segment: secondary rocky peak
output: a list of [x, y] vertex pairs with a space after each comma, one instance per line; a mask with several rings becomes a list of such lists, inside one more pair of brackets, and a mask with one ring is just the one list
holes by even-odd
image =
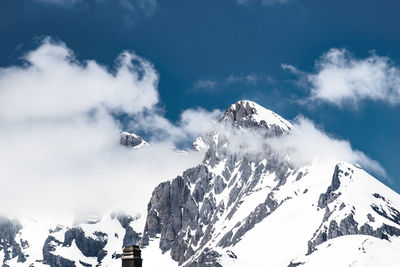
[[218, 122], [226, 122], [231, 123], [235, 126], [240, 128], [244, 128], [259, 127], [268, 129], [268, 135], [273, 136], [279, 135], [289, 131], [293, 126], [292, 124], [274, 112], [263, 107], [254, 102], [247, 100], [241, 100], [234, 104], [229, 107], [220, 118]]
[[139, 136], [135, 134], [121, 131], [120, 144], [129, 147], [138, 148], [142, 146], [147, 144], [147, 142], [145, 141]]

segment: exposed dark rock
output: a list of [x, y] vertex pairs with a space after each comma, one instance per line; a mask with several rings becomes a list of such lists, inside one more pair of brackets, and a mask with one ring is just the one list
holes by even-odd
[[[4, 262], [13, 258], [18, 257], [17, 262], [26, 262], [26, 255], [22, 251], [21, 247], [16, 240], [16, 236], [18, 232], [23, 228], [19, 221], [14, 219], [10, 219], [6, 217], [0, 217], [0, 251], [2, 250], [4, 253]], [[21, 241], [22, 245], [30, 245], [25, 241]]]
[[120, 143], [122, 145], [129, 147], [136, 147], [145, 142], [141, 137], [134, 134], [132, 134], [125, 132], [121, 132]]
[[368, 221], [375, 222], [375, 220], [373, 216], [369, 213], [367, 216], [367, 218], [370, 220]]
[[91, 237], [86, 237], [84, 231], [79, 227], [75, 227], [66, 231], [64, 239], [63, 246], [70, 246], [74, 240], [77, 246], [82, 253], [84, 255], [88, 257], [97, 257], [99, 263], [105, 257], [106, 253], [103, 249], [107, 243], [107, 235], [103, 233], [99, 232], [95, 232], [96, 240]]
[[331, 184], [327, 189], [326, 193], [321, 194], [318, 203], [318, 207], [322, 209], [323, 208], [324, 208], [330, 203], [340, 196], [340, 192], [338, 193], [333, 192], [336, 191], [340, 186], [340, 184], [339, 173], [342, 172], [339, 166], [340, 165], [336, 165]]
[[378, 199], [381, 199], [386, 202], [386, 199], [384, 197], [377, 193], [374, 193], [373, 196]]
[[217, 259], [222, 256], [218, 253], [214, 251], [207, 248], [206, 248], [200, 256], [200, 257], [195, 260], [187, 265], [185, 266], [190, 267], [200, 267], [207, 266], [218, 267], [222, 267], [222, 265], [217, 262]]
[[308, 242], [308, 254], [312, 253], [317, 245], [321, 244], [328, 240], [341, 236], [346, 235], [353, 235], [358, 234], [374, 236], [375, 237], [388, 240], [390, 236], [400, 236], [400, 229], [395, 227], [384, 224], [380, 227], [374, 230], [371, 226], [366, 223], [359, 228], [358, 227], [358, 223], [355, 221], [352, 212], [347, 216], [341, 220], [339, 224], [334, 220], [330, 221], [328, 228], [324, 226], [320, 228], [315, 236], [312, 240]]
[[395, 208], [388, 205], [387, 206], [390, 211], [390, 214], [386, 214], [388, 213], [381, 207], [379, 207], [375, 204], [372, 204], [371, 207], [375, 212], [393, 222], [399, 225], [400, 225], [400, 212], [396, 209]]
[[121, 213], [115, 213], [111, 214], [111, 217], [117, 219], [125, 230], [125, 234], [123, 240], [123, 247], [134, 245], [138, 245], [137, 244], [141, 238], [141, 235], [135, 231], [133, 229], [130, 225], [131, 222], [138, 219], [125, 214], [120, 212]]
[[304, 264], [304, 262], [294, 262], [292, 260], [288, 266], [289, 267], [294, 267], [299, 266]]
[[67, 259], [57, 255], [51, 254], [56, 250], [56, 246], [58, 246], [62, 245], [62, 243], [50, 235], [46, 240], [43, 247], [42, 252], [43, 250], [43, 263], [51, 266], [52, 267], [75, 267], [76, 265], [74, 261]]
[[231, 250], [227, 250], [226, 252], [229, 257], [234, 259], [238, 259], [237, 258], [236, 254], [232, 251]]

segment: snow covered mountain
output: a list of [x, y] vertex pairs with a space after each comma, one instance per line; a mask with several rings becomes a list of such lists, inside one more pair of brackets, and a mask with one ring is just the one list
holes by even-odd
[[[0, 217], [0, 261], [6, 266], [120, 266], [122, 246], [137, 243], [141, 245], [144, 266], [333, 266], [398, 266], [400, 243], [400, 196], [356, 165], [346, 162], [316, 161], [299, 166], [292, 162], [289, 155], [277, 152], [269, 146], [269, 139], [289, 135], [294, 126], [283, 118], [251, 101], [240, 101], [228, 108], [220, 118], [217, 129], [200, 137], [193, 143], [193, 149], [206, 153], [202, 163], [187, 170], [180, 176], [162, 183], [155, 188], [149, 203], [147, 216], [142, 217], [124, 213], [109, 211], [100, 217], [92, 216], [80, 221], [35, 220], [31, 218], [14, 218]], [[139, 148], [147, 144], [141, 137], [122, 131], [120, 143], [128, 147]]]
[[[154, 191], [148, 209], [146, 225], [141, 243], [143, 247], [156, 241], [163, 253], [168, 253], [178, 264], [186, 266], [299, 266], [365, 266], [371, 259], [371, 266], [396, 266], [398, 257], [395, 252], [400, 243], [400, 196], [358, 167], [346, 162], [314, 162], [305, 166], [295, 166], [286, 155], [279, 155], [268, 146], [268, 138], [288, 134], [293, 126], [278, 115], [250, 101], [240, 101], [226, 110], [219, 121], [228, 130], [209, 133], [195, 141], [194, 149], [208, 149], [202, 164], [186, 171], [182, 175], [161, 184]], [[251, 135], [240, 135], [240, 128], [261, 133], [267, 141], [256, 155], [246, 149], [252, 140], [237, 144], [237, 139], [255, 138]], [[330, 257], [328, 263], [326, 256], [332, 253], [340, 257]]]

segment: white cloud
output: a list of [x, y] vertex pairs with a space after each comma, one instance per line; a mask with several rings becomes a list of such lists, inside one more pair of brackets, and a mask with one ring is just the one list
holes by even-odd
[[345, 49], [331, 49], [322, 55], [316, 63], [315, 73], [304, 73], [289, 65], [284, 65], [283, 67], [306, 79], [307, 85], [311, 87], [311, 91], [310, 100], [315, 100], [327, 102], [341, 107], [349, 104], [352, 106], [357, 105], [360, 101], [365, 100], [382, 101], [390, 104], [395, 105], [400, 103], [400, 69], [388, 58], [372, 54], [368, 57], [363, 59], [356, 58]]
[[[207, 129], [209, 122], [203, 121], [215, 117], [215, 112], [209, 113], [203, 110], [188, 110], [184, 112], [180, 123], [176, 125], [161, 116], [157, 108], [158, 98], [157, 86], [158, 74], [149, 62], [130, 52], [124, 52], [117, 59], [111, 71], [92, 60], [79, 62], [64, 43], [56, 43], [47, 38], [39, 47], [27, 53], [23, 58], [23, 65], [0, 68], [0, 186], [3, 190], [0, 199], [1, 203], [8, 203], [0, 208], [0, 213], [21, 214], [49, 214], [72, 213], [90, 209], [100, 212], [113, 207], [123, 207], [132, 212], [145, 212], [147, 202], [154, 187], [161, 181], [172, 178], [201, 161], [201, 154], [192, 152], [184, 155], [173, 152], [171, 148], [179, 136], [190, 136]], [[144, 121], [138, 122], [142, 130], [150, 127], [152, 116], [164, 124], [155, 126], [164, 131], [170, 131], [170, 136], [159, 139], [152, 145], [139, 150], [129, 149], [119, 145], [120, 130], [121, 126], [113, 115], [122, 113], [134, 119], [142, 117]]]
[[386, 172], [382, 166], [376, 161], [371, 159], [360, 151], [353, 149], [348, 141], [337, 139], [316, 128], [312, 121], [300, 116], [296, 118], [294, 125], [294, 129], [287, 135], [280, 137], [271, 139], [269, 143], [273, 149], [281, 153], [287, 154], [294, 163], [301, 165], [305, 163], [309, 163], [315, 160], [338, 161], [346, 161], [354, 164], [358, 164], [367, 170], [371, 171], [383, 178], [386, 178]]
[[217, 85], [217, 81], [210, 79], [198, 79], [193, 85], [193, 90], [197, 91], [198, 90], [204, 90], [211, 91], [215, 90]]
[[301, 74], [305, 74], [296, 67], [292, 65], [283, 63], [284, 64], [281, 64], [282, 69], [292, 72], [294, 74], [300, 75]]
[[226, 82], [230, 84], [231, 83], [239, 83], [237, 82], [252, 84], [256, 84], [265, 77], [262, 76], [264, 75], [252, 74], [249, 74], [245, 75], [230, 75], [226, 78]]
[[4, 120], [41, 119], [47, 119], [56, 118], [79, 114], [94, 110], [102, 109], [108, 112], [123, 112], [131, 114], [152, 108], [158, 101], [158, 93], [156, 89], [158, 81], [158, 74], [149, 62], [130, 52], [123, 52], [117, 60], [113, 74], [104, 67], [91, 60], [80, 62], [76, 61], [72, 52], [63, 44], [54, 44], [47, 38], [40, 47], [24, 56], [25, 65], [0, 69], [0, 88], [2, 97], [0, 99], [0, 118]]
[[188, 91], [194, 92], [201, 91], [205, 91], [212, 92], [218, 89], [222, 89], [233, 84], [238, 84], [255, 85], [259, 83], [260, 81], [265, 80], [270, 81], [271, 78], [263, 74], [250, 73], [248, 74], [237, 74], [239, 75], [232, 74], [223, 79], [219, 79], [201, 78], [194, 82], [193, 87]]
[[134, 131], [143, 131], [151, 134], [151, 142], [160, 142], [161, 140], [176, 144], [192, 143], [194, 139], [203, 134], [209, 132], [213, 131], [217, 128], [216, 121], [222, 112], [219, 110], [208, 111], [200, 108], [196, 109], [190, 109], [183, 111], [179, 120], [176, 124], [172, 123], [158, 113], [142, 115], [138, 117], [130, 124], [130, 128]]

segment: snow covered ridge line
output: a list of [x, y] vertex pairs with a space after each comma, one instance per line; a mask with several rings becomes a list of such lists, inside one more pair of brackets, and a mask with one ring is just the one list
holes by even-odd
[[[194, 148], [201, 147], [206, 148], [205, 158], [199, 166], [189, 169], [173, 180], [160, 184], [154, 191], [148, 207], [148, 214], [141, 244], [145, 247], [157, 241], [162, 252], [167, 253], [180, 265], [187, 266], [292, 266], [328, 266], [326, 262], [318, 265], [313, 265], [315, 253], [326, 255], [320, 251], [325, 248], [324, 244], [340, 236], [347, 237], [353, 248], [359, 249], [363, 244], [353, 244], [353, 235], [367, 235], [370, 243], [386, 246], [399, 241], [400, 225], [400, 196], [388, 188], [359, 168], [351, 164], [334, 160], [315, 160], [302, 165], [294, 164], [290, 159], [269, 148], [264, 139], [261, 154], [239, 153], [229, 149], [232, 144], [232, 135], [217, 131], [203, 136], [194, 143]], [[239, 101], [228, 109], [220, 119], [223, 124], [242, 129], [248, 129], [252, 132], [264, 132], [263, 138], [285, 136], [294, 126], [269, 110], [263, 118], [258, 118], [260, 107], [250, 101]], [[386, 255], [384, 251], [365, 250], [378, 261], [389, 260], [394, 267], [397, 263], [392, 255]], [[333, 266], [346, 266], [360, 259], [349, 257], [344, 265], [336, 264], [334, 259], [330, 260]], [[252, 139], [251, 135], [246, 137]]]

